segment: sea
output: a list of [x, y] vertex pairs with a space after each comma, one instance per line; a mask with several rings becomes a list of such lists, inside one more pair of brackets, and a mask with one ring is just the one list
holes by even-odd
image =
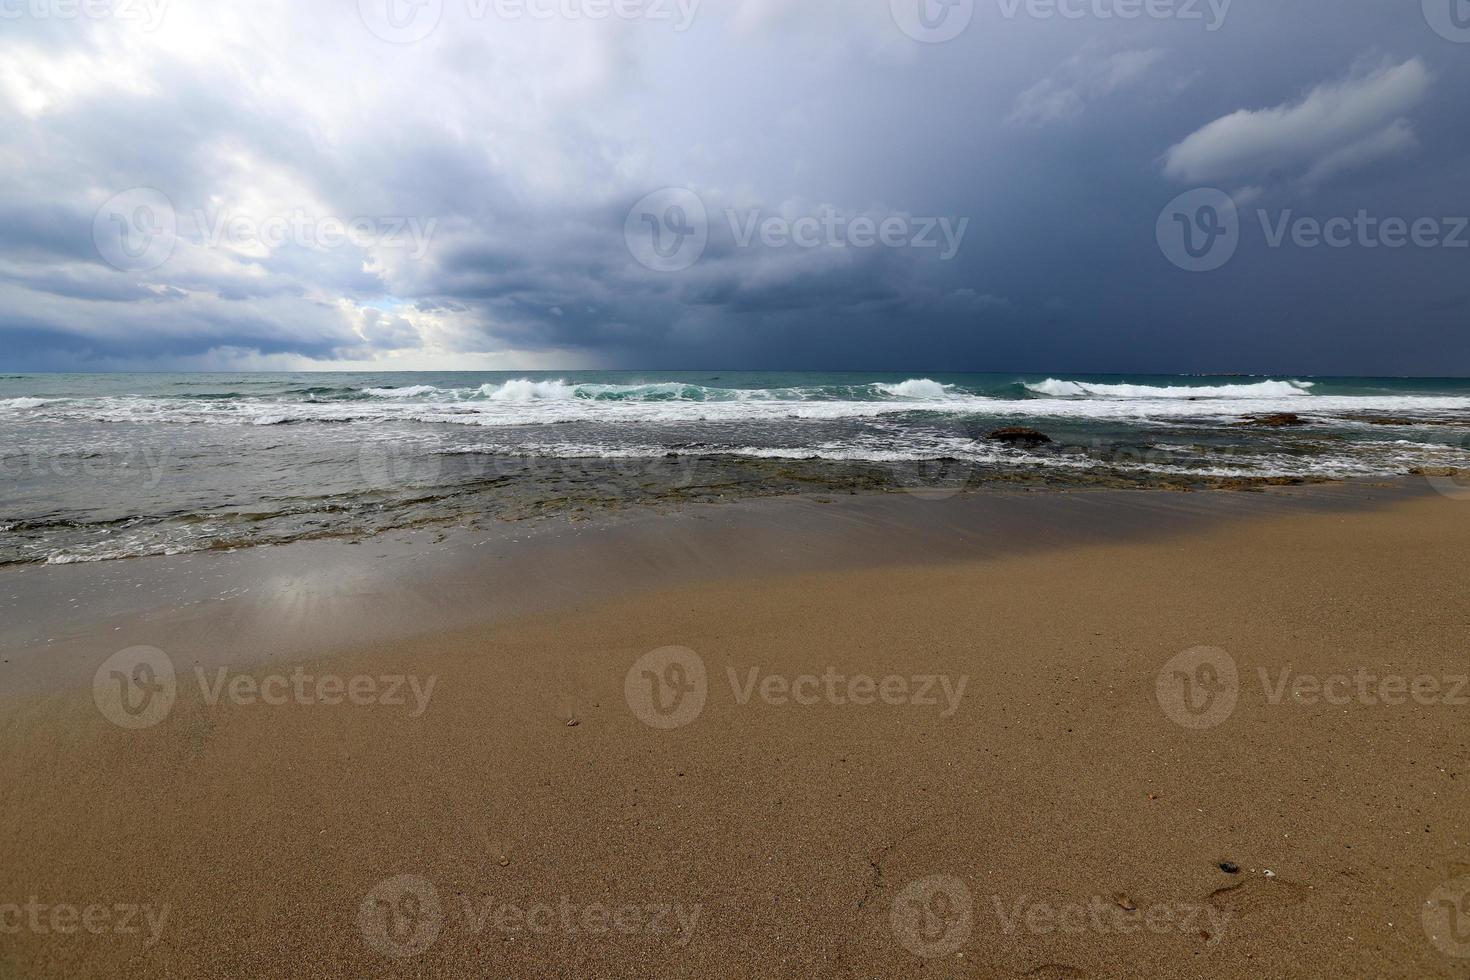
[[[906, 492], [928, 500], [996, 489], [1251, 489], [1272, 484], [1381, 478], [1470, 467], [1470, 379], [898, 373], [713, 372], [155, 374], [0, 374], [0, 564], [85, 562], [275, 544], [311, 537], [370, 535], [397, 528], [554, 518], [582, 521], [639, 508], [677, 507], [767, 495]], [[988, 436], [1004, 427], [1034, 428], [1050, 442], [1004, 442]]]

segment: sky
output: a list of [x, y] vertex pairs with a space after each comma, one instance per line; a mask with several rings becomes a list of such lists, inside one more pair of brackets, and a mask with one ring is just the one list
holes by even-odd
[[13, 371], [756, 369], [1470, 375], [1470, 0], [532, 0], [0, 0], [0, 369]]

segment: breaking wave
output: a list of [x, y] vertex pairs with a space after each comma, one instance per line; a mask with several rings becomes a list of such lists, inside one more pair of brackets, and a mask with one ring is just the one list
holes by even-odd
[[1259, 399], [1304, 396], [1309, 395], [1314, 383], [1305, 381], [1264, 381], [1255, 383], [1211, 386], [1158, 386], [1123, 384], [1109, 384], [1049, 379], [1041, 382], [1026, 384], [1025, 388], [1035, 394], [1058, 398], [1115, 398], [1138, 399], [1169, 398], [1214, 398]]
[[399, 388], [368, 388], [360, 392], [374, 398], [417, 399], [430, 402], [486, 400], [500, 402], [566, 401], [575, 399], [595, 401], [683, 401], [706, 402], [735, 401], [940, 401], [953, 397], [954, 387], [927, 379], [910, 379], [897, 383], [874, 383], [858, 385], [824, 385], [777, 388], [725, 388], [680, 382], [663, 382], [627, 385], [586, 383], [571, 384], [563, 380], [533, 380], [524, 378], [509, 380], [499, 384], [487, 383], [474, 388], [437, 388], [426, 384]]

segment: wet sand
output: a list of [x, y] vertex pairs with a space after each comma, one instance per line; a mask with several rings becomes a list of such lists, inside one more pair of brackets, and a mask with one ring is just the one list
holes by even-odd
[[[1465, 976], [1470, 955], [1470, 917], [1454, 913], [1470, 863], [1470, 689], [1465, 688], [1470, 504], [1432, 494], [1359, 488], [1344, 496], [1205, 495], [1071, 498], [1066, 504], [941, 502], [926, 512], [856, 500], [676, 518], [716, 523], [677, 535], [668, 519], [588, 533], [565, 553], [544, 541], [500, 560], [523, 585], [474, 600], [492, 564], [465, 547], [416, 561], [414, 542], [349, 544], [392, 565], [304, 603], [341, 649], [321, 657], [275, 639], [292, 581], [330, 582], [327, 553], [218, 555], [215, 563], [158, 563], [144, 587], [196, 597], [176, 607], [117, 606], [6, 655], [14, 682], [1, 702], [0, 975], [695, 977]], [[404, 610], [375, 590], [415, 580], [413, 625], [381, 626]], [[113, 660], [94, 693], [90, 680], [104, 660], [134, 643], [162, 648]], [[119, 565], [77, 575], [86, 587], [136, 571]], [[273, 599], [211, 596], [250, 583]], [[42, 585], [5, 577], [7, 597]]]
[[606, 513], [595, 523], [552, 519], [422, 528], [351, 539], [304, 540], [278, 546], [65, 565], [10, 565], [0, 569], [0, 689], [19, 692], [90, 683], [99, 649], [153, 644], [215, 665], [358, 651], [366, 645], [574, 607], [638, 592], [727, 578], [992, 559], [1088, 544], [1143, 540], [1263, 516], [1329, 511], [1352, 512], [1435, 493], [1422, 479], [1380, 484], [1343, 483], [1273, 489], [1260, 493], [1183, 493], [1128, 490], [956, 493], [950, 491], [856, 495], [822, 494]]

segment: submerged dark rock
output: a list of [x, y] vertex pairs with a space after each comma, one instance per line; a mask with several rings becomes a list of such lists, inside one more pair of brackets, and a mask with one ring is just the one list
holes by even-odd
[[1234, 424], [1243, 427], [1288, 427], [1299, 426], [1307, 424], [1297, 413], [1275, 413], [1271, 414], [1248, 416], [1245, 420]]
[[1053, 443], [1050, 437], [1036, 430], [1022, 427], [1006, 427], [989, 432], [985, 437], [988, 440], [1001, 442], [1011, 445], [1030, 447]]

